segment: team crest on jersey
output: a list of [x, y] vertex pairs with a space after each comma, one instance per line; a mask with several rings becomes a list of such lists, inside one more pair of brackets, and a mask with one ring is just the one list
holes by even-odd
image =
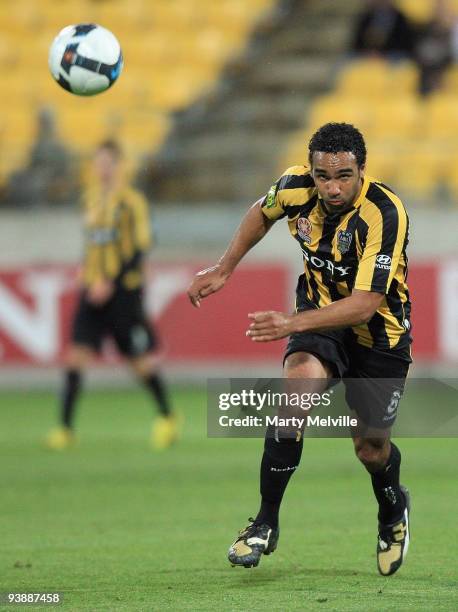
[[339, 251], [342, 255], [346, 254], [350, 248], [353, 236], [350, 231], [340, 230], [337, 235], [337, 247]]
[[307, 218], [303, 217], [299, 217], [297, 221], [297, 232], [299, 236], [302, 240], [310, 245], [311, 241], [310, 235], [312, 230], [312, 226], [310, 222]]
[[271, 208], [276, 205], [275, 204], [277, 189], [276, 190], [276, 185], [273, 185], [270, 189], [266, 197], [265, 203], [265, 207], [267, 208]]

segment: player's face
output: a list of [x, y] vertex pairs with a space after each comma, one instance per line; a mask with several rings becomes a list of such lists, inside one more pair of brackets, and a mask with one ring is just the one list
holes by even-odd
[[96, 152], [94, 159], [94, 170], [97, 177], [102, 183], [109, 184], [113, 183], [117, 177], [119, 166], [119, 160], [113, 152], [107, 149], [101, 149]]
[[362, 187], [362, 180], [364, 176], [364, 166], [359, 167], [354, 154], [350, 152], [329, 153], [321, 152], [314, 152], [312, 160], [312, 175], [320, 197], [322, 200], [326, 209], [330, 213], [337, 212], [341, 212], [352, 207], [360, 192]]

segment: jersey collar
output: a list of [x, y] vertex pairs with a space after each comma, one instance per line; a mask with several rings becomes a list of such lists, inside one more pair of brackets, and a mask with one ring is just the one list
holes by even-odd
[[363, 183], [360, 194], [354, 203], [353, 206], [354, 210], [359, 208], [366, 197], [367, 192], [372, 179], [368, 175], [364, 175]]

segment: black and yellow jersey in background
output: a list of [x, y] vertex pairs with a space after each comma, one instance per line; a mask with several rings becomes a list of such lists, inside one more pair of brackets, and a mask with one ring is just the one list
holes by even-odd
[[84, 285], [89, 286], [100, 279], [111, 279], [120, 287], [131, 290], [141, 287], [143, 279], [143, 255], [151, 246], [150, 222], [147, 201], [141, 193], [129, 187], [124, 187], [105, 195], [98, 186], [92, 186], [83, 197], [85, 240], [85, 253], [82, 274]]
[[287, 217], [291, 235], [299, 244], [303, 253], [307, 298], [316, 307], [320, 308], [350, 295], [353, 289], [372, 291], [384, 294], [382, 304], [368, 323], [352, 327], [352, 332], [359, 344], [379, 350], [407, 349], [410, 344], [410, 304], [407, 283], [407, 263], [406, 248], [408, 241], [408, 216], [400, 199], [386, 186], [370, 177], [366, 176], [359, 196], [351, 209], [343, 213], [328, 214], [324, 208], [309, 170], [306, 166], [295, 166], [288, 169], [272, 187], [262, 202], [263, 213], [271, 220]]

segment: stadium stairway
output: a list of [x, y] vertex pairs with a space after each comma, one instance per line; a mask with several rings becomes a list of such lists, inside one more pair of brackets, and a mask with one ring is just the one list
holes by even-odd
[[347, 49], [353, 15], [361, 3], [357, 0], [338, 2], [332, 0], [289, 0], [276, 2], [275, 7], [256, 29], [244, 54], [227, 65], [220, 80], [218, 89], [201, 98], [184, 111], [176, 114], [173, 127], [158, 153], [153, 155], [138, 178], [140, 183], [158, 201], [232, 202], [249, 202], [266, 191], [277, 171], [278, 160], [291, 135], [303, 125], [304, 115], [314, 97], [327, 91], [332, 87], [335, 67]]

